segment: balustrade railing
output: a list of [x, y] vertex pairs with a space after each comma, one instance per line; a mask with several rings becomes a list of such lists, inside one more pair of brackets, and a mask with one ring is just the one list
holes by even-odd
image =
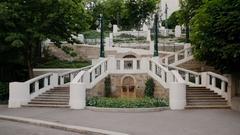
[[160, 62], [164, 64], [171, 65], [177, 65], [187, 61], [193, 58], [192, 53], [192, 48], [190, 47], [185, 49], [184, 49], [177, 52], [173, 54], [169, 55], [166, 56], [160, 59]]
[[203, 74], [202, 72], [202, 76], [205, 80], [204, 84], [205, 82], [206, 87], [212, 90], [220, 95], [221, 95], [225, 98], [228, 99], [228, 89], [229, 91], [228, 83], [229, 83], [227, 78], [221, 75], [211, 72], [204, 72]]
[[188, 70], [181, 68], [168, 65], [163, 65], [170, 70], [179, 73], [179, 74], [186, 83], [187, 85], [192, 86], [200, 86], [208, 88], [211, 90], [212, 90], [227, 99], [228, 99], [228, 97], [227, 93], [229, 88], [228, 85], [228, 79], [225, 77], [221, 75], [211, 72], [205, 72], [199, 73]]
[[172, 81], [172, 76], [168, 69], [163, 66], [155, 61], [156, 60], [150, 60], [149, 63], [149, 74], [163, 85], [164, 88], [168, 88], [168, 82]]
[[78, 69], [67, 72], [65, 72], [61, 74], [59, 74], [58, 79], [58, 84], [61, 85], [69, 83], [74, 79], [76, 75], [82, 71], [90, 69], [92, 66], [93, 68], [93, 65], [89, 65], [91, 66], [88, 66]]
[[40, 94], [58, 85], [57, 83], [57, 79], [58, 75], [55, 73], [49, 73], [42, 75], [29, 80], [25, 82], [14, 82], [10, 83], [9, 87], [9, 107], [12, 108], [21, 107], [21, 105], [27, 104], [30, 100], [34, 98]]

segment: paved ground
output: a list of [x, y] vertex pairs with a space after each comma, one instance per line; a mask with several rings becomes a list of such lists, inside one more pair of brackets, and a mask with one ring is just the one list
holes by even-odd
[[12, 109], [8, 109], [5, 107], [0, 107], [0, 114], [3, 115], [17, 116], [57, 122], [74, 125], [96, 128], [121, 132], [128, 133], [132, 135], [240, 135], [240, 112], [236, 112], [231, 110], [226, 109], [220, 110], [194, 110], [174, 111], [168, 110], [159, 112], [137, 113], [125, 113], [103, 112], [97, 112], [86, 110], [55, 109], [53, 108], [30, 108]]
[[0, 135], [81, 135], [81, 134], [70, 132], [68, 132], [64, 131], [55, 129], [47, 128], [25, 124], [16, 122], [12, 122], [8, 121], [0, 120]]

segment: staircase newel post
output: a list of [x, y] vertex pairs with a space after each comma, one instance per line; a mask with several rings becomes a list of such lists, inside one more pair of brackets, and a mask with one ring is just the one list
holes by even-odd
[[204, 86], [208, 87], [209, 77], [208, 79], [207, 72], [203, 72], [202, 74], [201, 72], [201, 85]]
[[53, 74], [50, 78], [50, 82], [51, 88], [53, 88], [57, 86], [58, 86], [58, 73], [53, 73]]

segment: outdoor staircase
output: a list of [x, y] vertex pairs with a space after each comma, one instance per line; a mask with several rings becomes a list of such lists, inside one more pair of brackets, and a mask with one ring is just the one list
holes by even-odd
[[59, 108], [69, 108], [69, 87], [65, 87], [67, 86], [63, 87], [56, 87], [50, 90], [43, 93], [37, 97], [31, 100], [27, 105], [23, 105], [23, 107], [42, 107]]
[[231, 108], [228, 105], [226, 100], [216, 93], [212, 91], [211, 90], [204, 87], [189, 87], [188, 85], [186, 93], [187, 101], [187, 106], [184, 108], [189, 109], [205, 109], [209, 108], [218, 109]]

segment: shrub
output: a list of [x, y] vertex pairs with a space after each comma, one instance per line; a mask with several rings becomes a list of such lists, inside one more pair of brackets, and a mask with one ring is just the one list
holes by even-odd
[[105, 80], [104, 84], [105, 86], [104, 85], [105, 94], [104, 92], [105, 96], [106, 97], [110, 97], [111, 95], [111, 79], [109, 75]]
[[44, 62], [35, 66], [38, 68], [79, 68], [84, 67], [90, 65], [90, 62], [88, 61], [64, 61], [56, 59], [52, 59], [48, 61], [44, 61]]
[[155, 88], [154, 80], [152, 79], [148, 79], [145, 84], [145, 89], [144, 93], [145, 91], [145, 96], [150, 97], [154, 97], [154, 86]]
[[62, 46], [61, 48], [64, 52], [72, 57], [76, 57], [78, 55], [76, 54], [78, 53], [74, 52], [74, 49], [70, 47], [66, 46]]
[[9, 83], [1, 82], [0, 83], [0, 103], [5, 102], [3, 103], [7, 102], [9, 96], [7, 95], [9, 95], [8, 84]]
[[140, 98], [116, 98], [98, 97], [92, 97], [87, 99], [87, 105], [90, 106], [100, 107], [113, 108], [144, 108], [159, 107], [163, 107], [168, 106], [168, 102], [166, 100], [162, 99], [148, 98], [150, 97]]

